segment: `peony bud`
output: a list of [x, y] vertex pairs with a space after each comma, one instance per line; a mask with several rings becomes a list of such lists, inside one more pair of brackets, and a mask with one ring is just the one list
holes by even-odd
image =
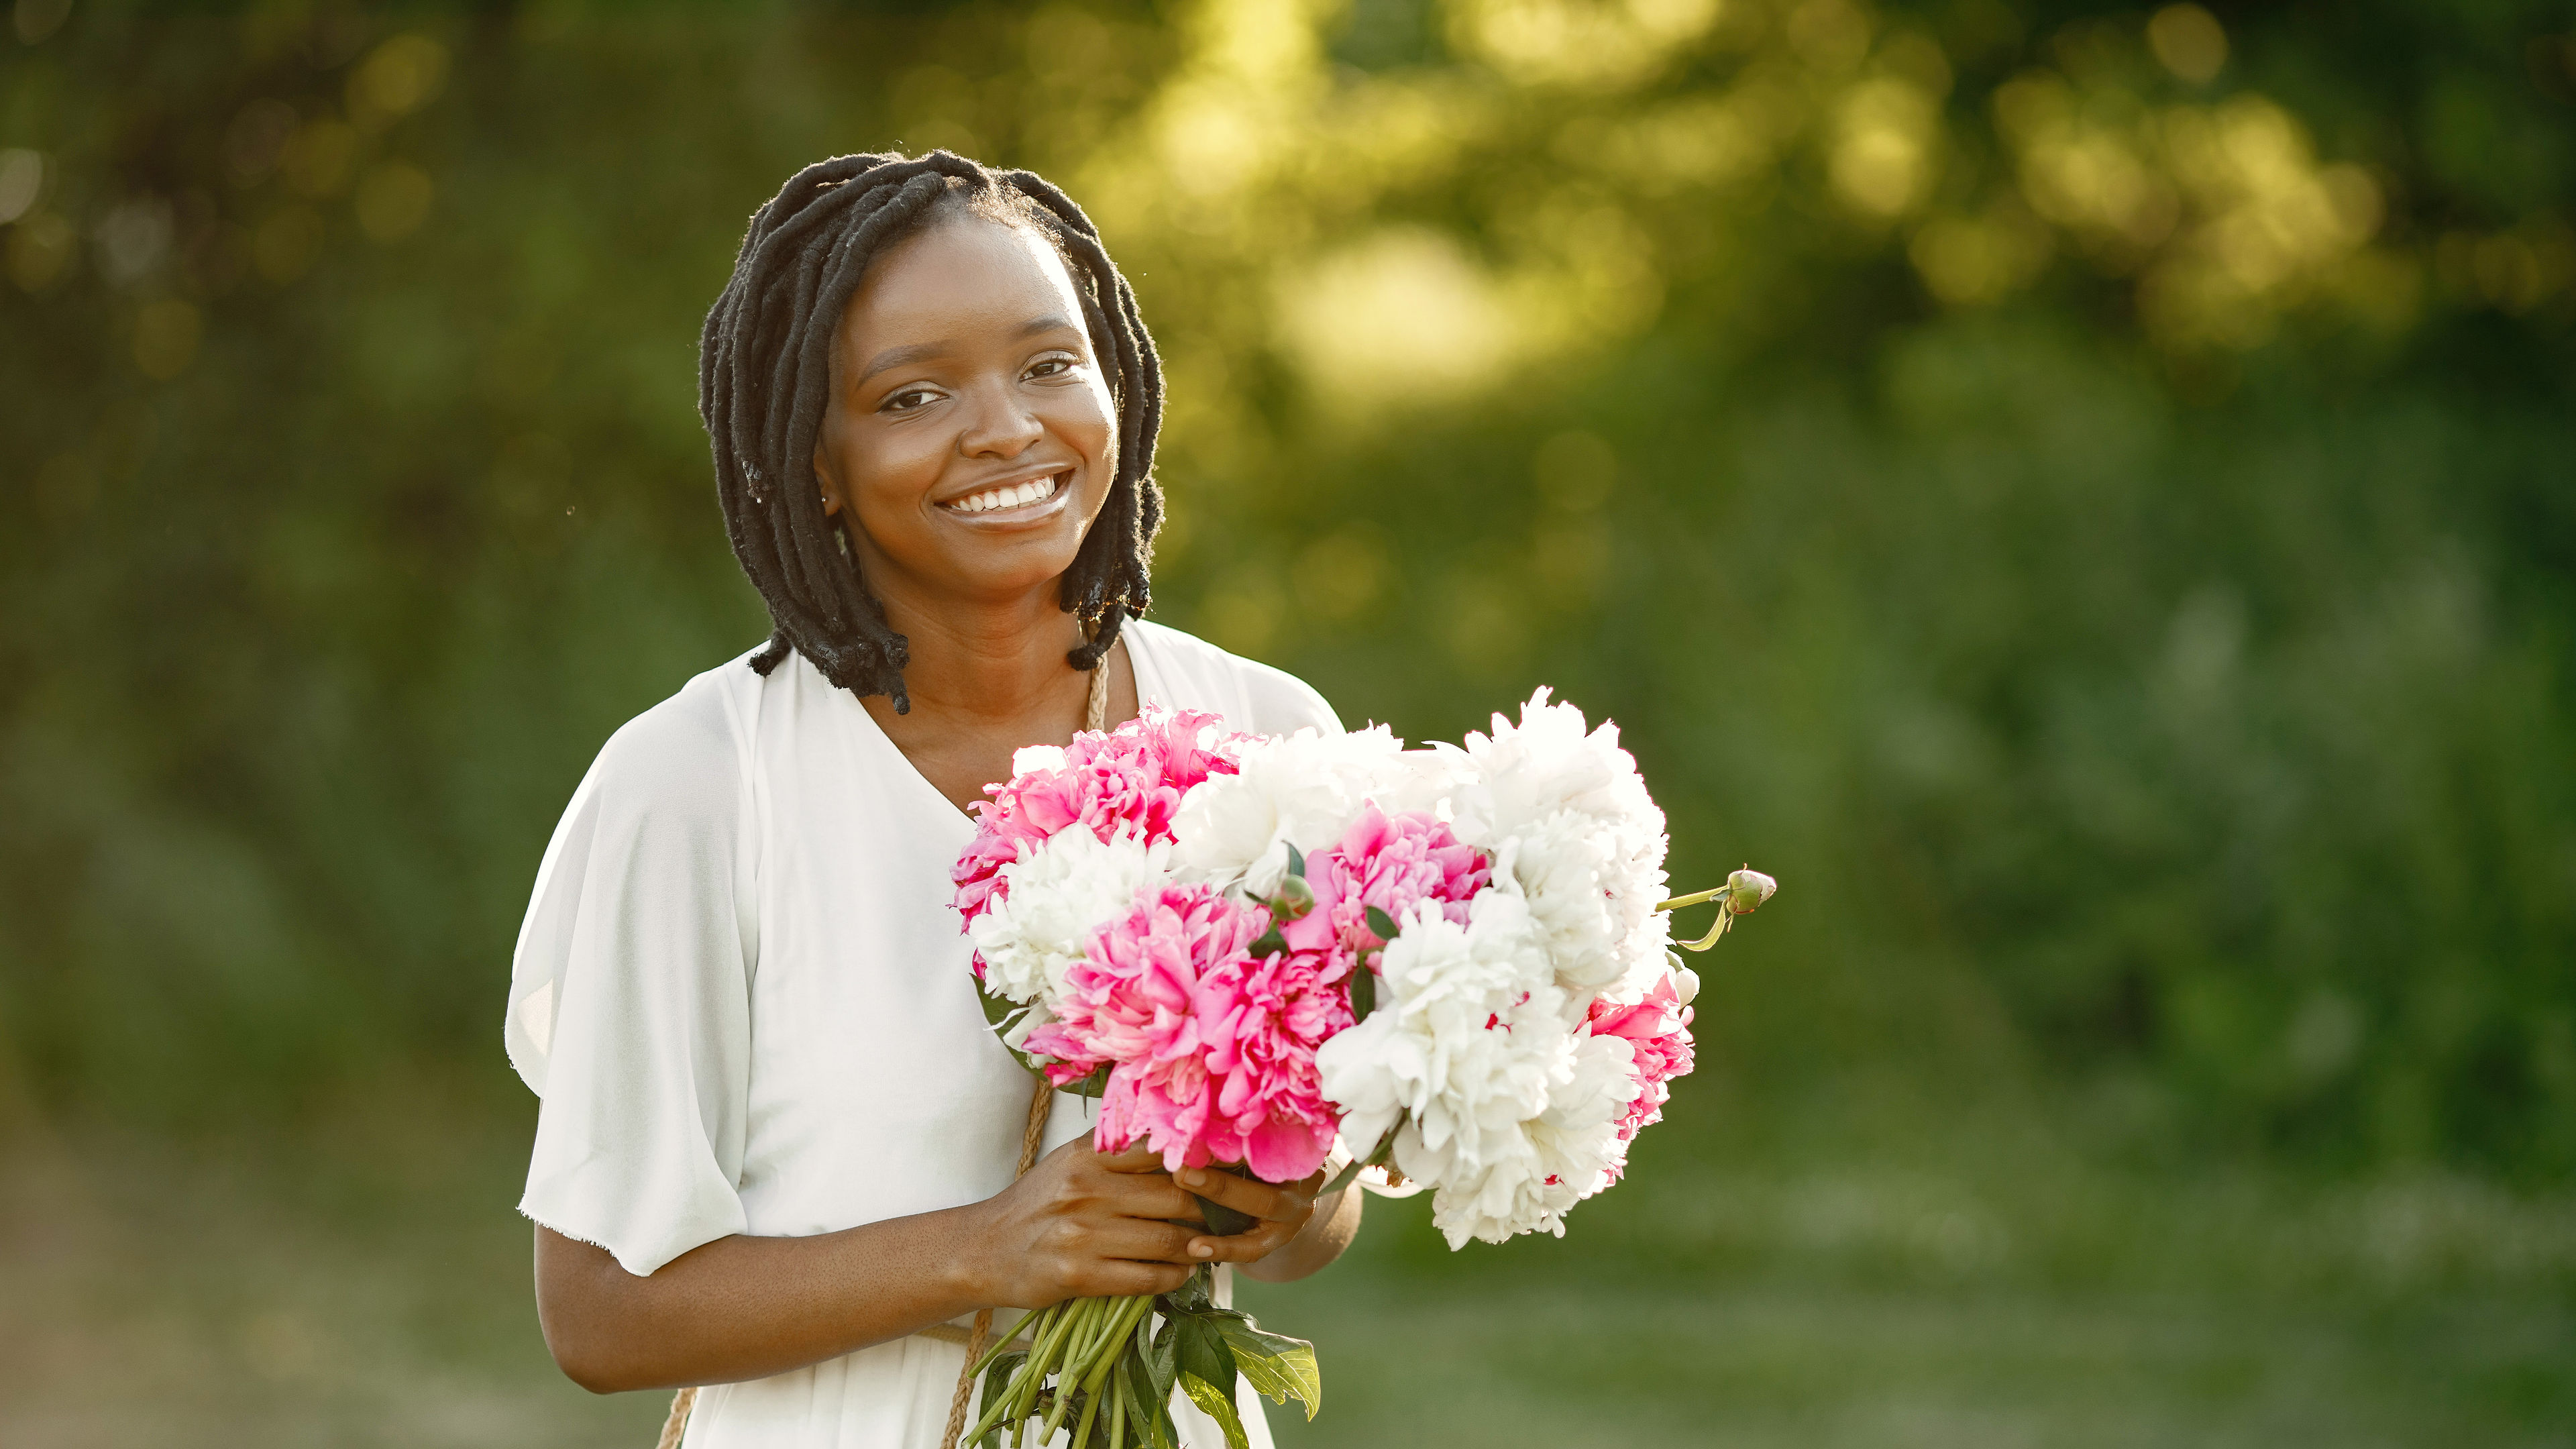
[[1749, 866], [1732, 873], [1728, 879], [1725, 907], [1732, 914], [1749, 914], [1770, 898], [1777, 889], [1777, 881], [1766, 874], [1753, 870]]
[[1297, 920], [1308, 914], [1315, 906], [1315, 897], [1306, 880], [1300, 875], [1290, 874], [1284, 876], [1270, 903], [1275, 918], [1282, 920]]
[[1686, 1007], [1692, 1004], [1700, 989], [1700, 981], [1695, 971], [1682, 964], [1674, 957], [1671, 974], [1675, 989], [1675, 1005]]

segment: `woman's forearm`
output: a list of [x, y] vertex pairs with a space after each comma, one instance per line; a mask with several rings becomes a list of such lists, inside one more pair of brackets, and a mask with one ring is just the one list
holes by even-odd
[[1314, 1214], [1294, 1238], [1262, 1259], [1238, 1265], [1238, 1272], [1264, 1282], [1287, 1282], [1305, 1278], [1334, 1262], [1354, 1239], [1360, 1225], [1364, 1193], [1355, 1186], [1316, 1200]]
[[993, 1200], [806, 1237], [728, 1236], [693, 1249], [645, 1276], [628, 1273], [607, 1250], [536, 1228], [536, 1285], [541, 1324], [556, 1362], [571, 1379], [596, 1392], [734, 1382], [773, 1375], [894, 1339], [989, 1305], [1037, 1306], [1071, 1297], [1169, 1291], [1198, 1263], [1231, 1262], [1256, 1279], [1286, 1282], [1312, 1274], [1338, 1257], [1358, 1230], [1361, 1194], [1355, 1190], [1319, 1199], [1294, 1234], [1275, 1248], [1265, 1247], [1304, 1204], [1282, 1189], [1225, 1176], [1198, 1185], [1240, 1211], [1269, 1218], [1260, 1231], [1217, 1239], [1181, 1220], [1196, 1207], [1147, 1149], [1100, 1159], [1081, 1141], [1059, 1150]]
[[960, 1265], [973, 1261], [971, 1210], [960, 1208], [888, 1220], [830, 1234], [794, 1238], [726, 1237], [689, 1251], [645, 1277], [629, 1273], [605, 1250], [536, 1228], [536, 1280], [541, 1323], [552, 1353], [567, 1376], [594, 1393], [731, 1382], [772, 1375], [910, 1334], [993, 1301]]

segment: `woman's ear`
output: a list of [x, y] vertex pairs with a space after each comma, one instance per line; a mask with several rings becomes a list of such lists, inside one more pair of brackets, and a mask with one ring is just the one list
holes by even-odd
[[812, 460], [813, 472], [817, 482], [824, 514], [827, 519], [837, 517], [842, 507], [842, 489], [828, 461], [822, 442], [818, 437]]

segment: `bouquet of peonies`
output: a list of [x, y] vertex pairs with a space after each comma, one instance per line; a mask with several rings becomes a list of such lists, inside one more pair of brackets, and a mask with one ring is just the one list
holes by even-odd
[[[952, 874], [986, 1009], [1007, 1046], [1058, 1087], [1100, 1099], [1095, 1145], [1105, 1153], [1146, 1142], [1171, 1170], [1210, 1166], [1287, 1184], [1343, 1159], [1330, 1191], [1365, 1173], [1377, 1191], [1433, 1191], [1433, 1217], [1453, 1248], [1541, 1229], [1561, 1235], [1566, 1212], [1620, 1177], [1635, 1132], [1659, 1119], [1670, 1079], [1690, 1071], [1693, 975], [1671, 951], [1665, 911], [1715, 900], [1722, 909], [1701, 951], [1774, 889], [1749, 868], [1718, 889], [1664, 901], [1665, 822], [1608, 722], [1597, 729], [1543, 690], [1490, 733], [1410, 751], [1383, 728], [1272, 738], [1226, 732], [1216, 716], [1151, 708], [1121, 728], [1019, 753]], [[1033, 1313], [976, 1367], [984, 1387], [973, 1439], [1037, 1420], [1042, 1444], [1069, 1423], [1075, 1444], [1178, 1446], [1167, 1407], [1176, 1386], [1244, 1444], [1231, 1393], [1237, 1372], [1275, 1401], [1320, 1406], [1314, 1350], [1214, 1304], [1204, 1268], [1177, 1294], [1073, 1301]], [[1222, 1234], [1250, 1224], [1212, 1202], [1207, 1225]]]

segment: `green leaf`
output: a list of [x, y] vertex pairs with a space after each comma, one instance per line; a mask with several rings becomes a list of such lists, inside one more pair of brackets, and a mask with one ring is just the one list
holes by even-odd
[[1087, 1076], [1058, 1089], [1080, 1097], [1097, 1098], [1103, 1094], [1111, 1071], [1111, 1064], [1104, 1063]]
[[1168, 1402], [1172, 1387], [1167, 1383], [1157, 1390], [1150, 1363], [1144, 1356], [1131, 1353], [1122, 1362], [1117, 1374], [1117, 1381], [1130, 1406], [1131, 1423], [1138, 1425], [1139, 1442], [1149, 1438], [1157, 1449], [1178, 1449], [1176, 1436], [1169, 1434], [1166, 1427], [1169, 1423]]
[[1398, 925], [1386, 912], [1375, 906], [1369, 906], [1364, 909], [1364, 919], [1369, 929], [1383, 941], [1392, 941], [1398, 935]]
[[1166, 1403], [1175, 1387], [1178, 1372], [1177, 1351], [1179, 1335], [1175, 1318], [1167, 1316], [1161, 1331], [1153, 1341], [1150, 1354], [1144, 1360], [1144, 1367], [1149, 1376], [1154, 1403]]
[[1181, 1287], [1159, 1297], [1158, 1306], [1165, 1315], [1167, 1334], [1173, 1321], [1183, 1316], [1203, 1313], [1214, 1308], [1212, 1269], [1205, 1264], [1193, 1269]]
[[1309, 1422], [1320, 1409], [1321, 1390], [1320, 1373], [1312, 1343], [1263, 1330], [1246, 1315], [1235, 1314], [1216, 1319], [1216, 1326], [1232, 1351], [1239, 1372], [1256, 1390], [1282, 1405], [1292, 1396], [1304, 1404]]
[[1283, 953], [1287, 950], [1284, 934], [1274, 927], [1257, 938], [1246, 948], [1248, 954], [1256, 959]]
[[[1228, 1449], [1249, 1449], [1249, 1441], [1229, 1391], [1219, 1389], [1198, 1375], [1185, 1371], [1180, 1380], [1182, 1390], [1200, 1409], [1216, 1421], [1224, 1433]], [[1228, 1374], [1226, 1381], [1230, 1386], [1233, 1377]]]
[[[1027, 1350], [1015, 1350], [995, 1357], [983, 1378], [976, 1413], [978, 1422], [1006, 1392], [1010, 1381], [1027, 1359]], [[999, 1449], [1007, 1425], [997, 1424], [979, 1440], [980, 1449]]]
[[1239, 1368], [1225, 1337], [1210, 1315], [1190, 1314], [1177, 1320], [1182, 1331], [1177, 1343], [1177, 1362], [1184, 1384], [1192, 1374], [1209, 1383], [1226, 1385], [1229, 1394]]
[[1013, 1001], [990, 990], [982, 981], [977, 981], [976, 986], [979, 1004], [988, 1023], [999, 1034], [1029, 1008], [1025, 1004]]
[[1366, 1020], [1375, 1007], [1377, 976], [1364, 961], [1354, 965], [1349, 985], [1349, 998], [1354, 1017], [1354, 1024]]
[[1229, 1449], [1250, 1449], [1230, 1396], [1239, 1371], [1232, 1351], [1213, 1316], [1223, 1309], [1184, 1313], [1169, 1320], [1181, 1390], [1225, 1429]]
[[1284, 842], [1288, 853], [1288, 863], [1287, 874], [1301, 878], [1307, 876], [1307, 868], [1304, 854], [1291, 842]]
[[[1031, 1009], [1028, 1005], [1012, 1001], [989, 990], [979, 981], [976, 986], [979, 1004], [988, 1023], [998, 1038], [1007, 1034]], [[1043, 1066], [1037, 1058], [1022, 1050], [1005, 1046], [1021, 1065], [1034, 1074], [1043, 1075]]]

